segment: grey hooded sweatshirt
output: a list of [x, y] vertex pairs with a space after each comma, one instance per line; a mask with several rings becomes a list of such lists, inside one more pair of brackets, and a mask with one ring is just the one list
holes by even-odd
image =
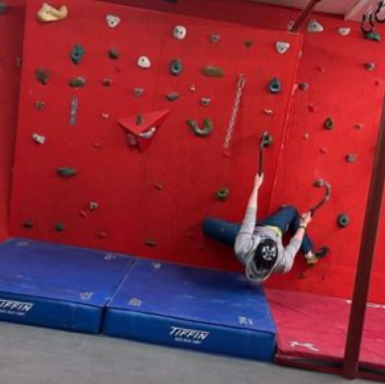
[[[247, 208], [246, 213], [239, 232], [236, 238], [235, 247], [235, 253], [238, 259], [245, 267], [245, 272], [247, 280], [253, 283], [261, 283], [267, 279], [273, 272], [282, 273], [288, 273], [292, 268], [295, 257], [300, 248], [302, 242], [300, 240], [292, 238], [285, 249], [282, 243], [282, 237], [278, 232], [273, 229], [268, 227], [256, 226], [256, 220], [257, 210], [254, 208]], [[264, 276], [258, 273], [254, 260], [254, 252], [261, 240], [267, 238], [273, 239], [277, 243], [278, 249], [278, 258], [276, 263], [270, 273]]]

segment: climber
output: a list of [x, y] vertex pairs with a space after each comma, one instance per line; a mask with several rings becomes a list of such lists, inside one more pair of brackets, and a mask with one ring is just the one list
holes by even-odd
[[[300, 216], [296, 208], [289, 206], [284, 206], [274, 214], [256, 223], [258, 192], [263, 182], [264, 175], [258, 173], [255, 177], [253, 190], [250, 196], [245, 216], [235, 241], [235, 252], [239, 261], [245, 266], [247, 280], [254, 283], [261, 283], [267, 279], [272, 273], [288, 273], [292, 268], [296, 254], [301, 250], [308, 265], [311, 266], [317, 263], [320, 258], [324, 257], [328, 254], [329, 250], [327, 246], [315, 251], [311, 240], [306, 231], [311, 221], [314, 212], [310, 211]], [[285, 248], [282, 243], [282, 238], [288, 230], [293, 235], [288, 245]]]

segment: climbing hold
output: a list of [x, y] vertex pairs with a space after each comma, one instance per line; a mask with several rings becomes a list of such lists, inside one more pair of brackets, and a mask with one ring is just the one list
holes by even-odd
[[170, 92], [172, 93], [168, 93], [166, 96], [167, 99], [172, 102], [177, 100], [179, 98], [179, 94], [176, 92]]
[[277, 52], [282, 55], [283, 54], [284, 54], [290, 49], [291, 45], [290, 43], [286, 42], [279, 41], [275, 44]]
[[146, 245], [150, 247], [155, 247], [157, 245], [157, 241], [153, 239], [146, 239], [145, 242]]
[[42, 22], [51, 22], [58, 21], [64, 19], [68, 16], [68, 8], [64, 5], [57, 9], [53, 7], [47, 3], [44, 2], [42, 6], [39, 10], [37, 14], [37, 19]]
[[309, 111], [313, 113], [316, 112], [316, 106], [314, 104], [310, 104], [308, 107]]
[[261, 144], [263, 148], [265, 148], [269, 147], [273, 144], [273, 140], [274, 140], [272, 135], [265, 131], [263, 134], [262, 139], [262, 140]]
[[45, 107], [45, 102], [43, 101], [37, 101], [36, 100], [35, 105], [36, 110], [39, 110], [40, 111], [44, 109]]
[[0, 14], [4, 14], [6, 13], [8, 9], [8, 5], [4, 3], [0, 3]]
[[355, 154], [347, 154], [345, 158], [347, 159], [345, 160], [349, 163], [353, 163], [356, 162], [357, 158], [357, 155]]
[[203, 137], [209, 136], [212, 133], [213, 129], [213, 124], [211, 120], [207, 118], [203, 120], [203, 128], [200, 128], [197, 121], [192, 119], [187, 119], [187, 123], [192, 130], [196, 136]]
[[318, 33], [323, 32], [324, 28], [323, 27], [317, 20], [313, 19], [311, 20], [310, 20], [307, 27], [307, 31], [313, 33]]
[[254, 42], [252, 41], [245, 41], [244, 45], [249, 48], [250, 46], [251, 48], [254, 44]]
[[300, 83], [299, 82], [298, 87], [301, 91], [307, 91], [309, 88], [310, 87], [308, 83]]
[[309, 140], [310, 136], [310, 134], [308, 133], [304, 133], [303, 138], [305, 140]]
[[218, 34], [211, 34], [210, 37], [210, 41], [213, 43], [218, 43], [220, 40], [220, 35]]
[[58, 232], [60, 232], [64, 231], [65, 228], [63, 223], [57, 223], [55, 226], [55, 230]]
[[350, 223], [350, 219], [348, 215], [346, 214], [340, 214], [337, 219], [337, 222], [340, 228], [344, 228], [348, 226]]
[[211, 98], [203, 97], [201, 97], [200, 101], [202, 106], [206, 107], [210, 105], [211, 103]]
[[332, 130], [333, 129], [335, 125], [333, 119], [330, 117], [328, 117], [324, 123], [324, 128], [328, 130]]
[[107, 87], [111, 86], [113, 83], [112, 79], [107, 78], [103, 78], [102, 80], [102, 84]]
[[135, 120], [135, 124], [138, 126], [142, 125], [144, 122], [144, 116], [142, 114], [138, 114], [140, 115], [137, 115]]
[[324, 147], [322, 147], [321, 146], [320, 151], [322, 154], [326, 154], [328, 151], [328, 149]]
[[155, 188], [158, 190], [163, 190], [164, 189], [164, 185], [158, 182], [155, 184]]
[[27, 220], [23, 222], [23, 227], [27, 229], [31, 229], [34, 228], [34, 224], [31, 220]]
[[338, 27], [338, 31], [340, 35], [345, 36], [349, 35], [351, 31], [351, 28], [349, 27], [340, 27], [339, 29]]
[[108, 237], [106, 232], [99, 232], [98, 234], [98, 238], [101, 239], [106, 239]]
[[365, 34], [365, 39], [378, 42], [381, 42], [381, 35], [378, 33], [373, 31]]
[[212, 66], [208, 65], [203, 68], [203, 72], [206, 76], [211, 77], [222, 77], [224, 76], [224, 72], [222, 68], [217, 66]]
[[355, 129], [362, 129], [363, 128], [363, 124], [359, 123], [356, 123], [354, 126]]
[[111, 48], [108, 53], [109, 57], [114, 60], [118, 60], [120, 56], [120, 52], [116, 49], [115, 48]]
[[196, 91], [196, 87], [194, 84], [190, 86], [190, 90], [191, 92], [195, 92]]
[[137, 87], [133, 89], [133, 95], [138, 98], [139, 97], [141, 97], [144, 93], [144, 88], [141, 88]]
[[118, 26], [121, 20], [119, 16], [109, 14], [109, 15], [106, 16], [106, 20], [107, 24], [110, 28], [114, 28]]
[[82, 60], [85, 54], [85, 50], [84, 47], [79, 44], [76, 44], [72, 49], [70, 54], [71, 60], [74, 64], [79, 65]]
[[80, 211], [79, 214], [80, 217], [85, 218], [87, 217], [87, 212], [83, 210], [84, 211]]
[[130, 133], [128, 133], [127, 136], [127, 141], [129, 145], [134, 147], [138, 146], [138, 140], [134, 134]]
[[68, 85], [69, 83], [69, 86], [76, 88], [84, 87], [86, 84], [86, 79], [83, 77], [79, 76], [74, 78], [73, 78], [69, 80]]
[[79, 100], [78, 99], [76, 96], [74, 96], [71, 103], [70, 116], [70, 125], [73, 126], [76, 124], [77, 112]]
[[41, 145], [43, 145], [45, 143], [46, 139], [46, 137], [38, 134], [37, 133], [33, 133], [35, 134], [32, 134], [32, 139], [37, 143]]
[[137, 65], [141, 68], [144, 69], [149, 69], [151, 66], [151, 62], [149, 58], [145, 56], [140, 56], [137, 61]]
[[325, 67], [321, 66], [317, 66], [316, 68], [319, 72], [324, 73], [325, 71]]
[[173, 76], [176, 76], [180, 74], [183, 70], [183, 65], [178, 59], [174, 59], [170, 64], [170, 71]]
[[314, 182], [314, 186], [318, 187], [322, 187], [326, 184], [325, 183], [323, 179], [318, 179]]
[[275, 77], [270, 81], [269, 86], [270, 93], [275, 94], [277, 94], [281, 92], [282, 91], [282, 87], [281, 83], [279, 79]]
[[365, 66], [366, 70], [371, 71], [372, 71], [376, 68], [376, 64], [372, 62], [368, 62], [370, 63], [365, 63]]
[[64, 167], [59, 167], [57, 170], [58, 175], [62, 177], [71, 177], [76, 175], [77, 174], [77, 170], [75, 169]]
[[36, 69], [35, 72], [36, 79], [42, 84], [44, 85], [48, 84], [49, 76], [50, 78], [51, 73], [49, 69]]
[[101, 117], [106, 120], [109, 119], [109, 114], [107, 113], [103, 113], [105, 112], [101, 113]]
[[264, 108], [263, 113], [267, 115], [272, 116], [274, 115], [274, 111], [271, 109], [265, 109]]
[[93, 211], [98, 209], [99, 208], [99, 204], [96, 202], [90, 202], [89, 205], [89, 209]]
[[186, 38], [187, 34], [187, 28], [183, 26], [179, 25], [176, 25], [173, 30], [173, 34], [174, 38], [178, 40], [182, 40]]
[[227, 200], [230, 194], [230, 192], [229, 188], [220, 188], [216, 193], [216, 197], [218, 201], [223, 201]]

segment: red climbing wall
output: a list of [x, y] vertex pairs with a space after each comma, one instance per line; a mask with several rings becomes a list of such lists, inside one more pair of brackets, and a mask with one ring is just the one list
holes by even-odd
[[1, 38], [0, 59], [0, 166], [0, 241], [7, 237], [7, 226], [11, 180], [12, 167], [14, 152], [14, 139], [16, 127], [18, 98], [19, 93], [20, 65], [17, 60], [21, 55], [23, 33], [24, 21], [24, 10], [21, 1], [12, 0], [7, 2], [9, 6], [8, 11], [4, 14], [0, 14], [0, 34]]
[[[196, 265], [225, 268], [238, 267], [230, 249], [203, 238], [200, 223], [207, 214], [233, 220], [241, 220], [257, 163], [257, 150], [262, 130], [267, 129], [274, 135], [275, 144], [266, 157], [268, 175], [264, 191], [261, 196], [261, 212], [266, 215], [273, 186], [274, 176], [285, 125], [285, 120], [297, 67], [301, 36], [281, 32], [265, 31], [239, 25], [105, 4], [69, 1], [70, 16], [65, 21], [44, 25], [36, 21], [36, 12], [41, 2], [29, 2], [27, 12], [25, 51], [21, 96], [11, 220], [12, 234], [16, 235], [125, 252], [147, 257], [156, 257]], [[171, 109], [170, 116], [156, 134], [149, 148], [143, 153], [128, 147], [124, 132], [116, 120], [121, 118], [164, 109]], [[246, 76], [246, 85], [231, 146], [226, 152], [223, 144], [232, 109], [239, 73]], [[213, 119], [214, 131], [209, 138], [196, 137], [185, 122], [190, 117], [201, 122], [206, 117]], [[84, 45], [86, 52], [83, 62], [77, 66], [70, 61], [69, 54], [76, 42]], [[225, 72], [224, 78], [207, 78], [200, 71], [208, 64], [221, 66]], [[172, 37], [172, 28], [178, 24], [186, 25], [189, 31], [186, 40], [180, 42]], [[178, 78], [169, 74], [169, 63], [176, 57], [184, 63], [184, 71]], [[47, 85], [40, 84], [33, 75], [36, 68], [51, 69], [51, 76]], [[276, 75], [283, 83], [283, 94], [273, 95], [268, 92], [268, 83]], [[79, 174], [69, 179], [62, 179], [55, 174], [58, 167], [76, 168]], [[86, 88], [74, 89], [67, 85], [69, 78], [79, 75], [87, 79]], [[110, 29], [104, 20], [107, 13], [117, 14], [123, 19], [116, 29]], [[79, 101], [76, 126], [69, 125], [71, 103], [75, 95]], [[152, 68], [144, 71], [135, 65], [139, 55], [150, 56]], [[284, 55], [279, 55], [274, 48], [277, 40], [289, 41], [292, 48]], [[217, 202], [215, 194], [219, 187], [230, 187], [230, 198], [225, 202]], [[34, 132], [46, 137], [45, 145], [38, 145], [30, 138]], [[110, 48], [117, 48], [121, 54], [119, 60], [112, 60], [107, 56]], [[134, 87], [144, 87], [143, 97], [136, 98], [131, 94]], [[179, 92], [179, 99], [171, 103], [165, 97], [168, 92]], [[207, 108], [200, 105], [200, 97], [208, 97], [213, 100]], [[33, 106], [36, 100], [45, 101], [45, 108], [39, 111]], [[220, 34], [220, 43], [210, 42], [211, 33]], [[87, 207], [92, 200], [99, 204], [99, 209], [92, 211]], [[105, 88], [100, 81], [109, 77], [114, 83]], [[57, 223], [64, 224], [64, 231], [59, 233], [54, 230]], [[33, 222], [33, 229], [22, 228], [26, 220]], [[263, 113], [266, 108], [274, 111], [274, 117]], [[156, 247], [146, 245], [147, 240], [156, 241]], [[108, 113], [108, 120], [101, 116]]]

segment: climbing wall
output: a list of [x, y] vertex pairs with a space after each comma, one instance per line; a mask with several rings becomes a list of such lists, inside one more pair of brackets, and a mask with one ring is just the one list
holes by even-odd
[[[320, 178], [330, 182], [332, 189], [331, 202], [317, 214], [308, 230], [317, 246], [327, 245], [331, 250], [330, 257], [311, 269], [305, 269], [303, 261], [298, 263], [291, 274], [271, 282], [272, 286], [282, 288], [288, 287], [305, 291], [349, 298], [352, 292], [358, 256], [372, 164], [384, 95], [385, 67], [383, 62], [384, 44], [364, 39], [357, 23], [343, 23], [332, 18], [316, 17], [325, 29], [322, 33], [305, 33], [303, 51], [298, 78], [298, 84], [308, 83], [309, 87], [304, 91], [298, 88], [294, 95], [284, 152], [277, 175], [277, 183], [270, 206], [271, 212], [283, 203], [293, 203], [303, 211], [314, 205], [324, 192], [313, 186], [315, 180]], [[385, 293], [383, 286], [385, 275], [384, 228], [382, 224], [379, 236], [379, 243], [376, 257], [370, 301], [385, 302]], [[337, 223], [340, 214], [347, 214], [351, 223], [343, 228]], [[350, 33], [344, 36], [339, 33], [338, 27], [351, 27]], [[328, 118], [334, 123], [333, 127], [326, 127]]]
[[[267, 151], [266, 164], [267, 177], [264, 190], [260, 197], [262, 215], [267, 214], [285, 128], [285, 123], [297, 67], [301, 43], [301, 36], [275, 31], [265, 31], [234, 24], [107, 4], [69, 1], [69, 17], [56, 23], [42, 24], [35, 18], [41, 2], [30, 1], [27, 7], [27, 16], [23, 73], [10, 226], [14, 235], [131, 253], [140, 256], [167, 259], [187, 264], [223, 268], [239, 268], [230, 249], [204, 238], [201, 232], [202, 219], [208, 215], [235, 221], [241, 220], [257, 166], [257, 152], [262, 131], [266, 129], [274, 136], [274, 145]], [[139, 139], [144, 146], [140, 148], [128, 144], [126, 127], [132, 131], [151, 130], [152, 118], [148, 113], [169, 111], [169, 115], [150, 140]], [[232, 136], [227, 134], [240, 74], [246, 80]], [[205, 137], [197, 136], [186, 122], [193, 119], [203, 129], [205, 119], [210, 119], [214, 131]], [[71, 63], [70, 54], [76, 43], [86, 49], [81, 64]], [[202, 72], [207, 65], [220, 67], [224, 73], [223, 77], [208, 77]], [[175, 39], [172, 34], [175, 25], [187, 26], [187, 37], [183, 40]], [[183, 71], [178, 76], [170, 74], [170, 63], [176, 58], [183, 64]], [[282, 91], [276, 95], [269, 92], [269, 82], [276, 77], [281, 81]], [[84, 87], [73, 88], [67, 83], [79, 75], [87, 81]], [[118, 15], [121, 21], [114, 29], [106, 23], [106, 14]], [[137, 59], [143, 55], [150, 59], [152, 67], [144, 69], [137, 66]], [[290, 49], [284, 54], [278, 54], [275, 44], [279, 41], [290, 43]], [[227, 188], [230, 192], [226, 201], [219, 201], [215, 195], [220, 188]], [[169, 101], [170, 93], [177, 93], [178, 99]], [[58, 168], [64, 168], [62, 175], [58, 174]], [[226, 136], [229, 146], [225, 148]]]
[[7, 237], [7, 227], [10, 192], [14, 145], [14, 139], [16, 128], [18, 96], [19, 96], [20, 62], [22, 46], [24, 19], [24, 12], [20, 1], [15, 0], [7, 2], [8, 8], [4, 13], [0, 13], [0, 34], [2, 41], [0, 52], [0, 156], [0, 241]]

